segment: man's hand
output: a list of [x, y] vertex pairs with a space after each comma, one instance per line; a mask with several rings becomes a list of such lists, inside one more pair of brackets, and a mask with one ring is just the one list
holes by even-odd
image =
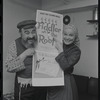
[[23, 60], [28, 56], [33, 56], [34, 52], [35, 54], [35, 49], [33, 48], [29, 48], [23, 52], [20, 56], [20, 58], [24, 59]]

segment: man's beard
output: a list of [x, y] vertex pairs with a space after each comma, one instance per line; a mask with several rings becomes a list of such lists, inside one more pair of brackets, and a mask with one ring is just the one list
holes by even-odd
[[[27, 48], [34, 47], [32, 48], [36, 47], [37, 43], [37, 37], [32, 37], [34, 38], [27, 38], [27, 39], [22, 41], [26, 48], [27, 46]], [[31, 41], [31, 42], [30, 43], [30, 41]]]

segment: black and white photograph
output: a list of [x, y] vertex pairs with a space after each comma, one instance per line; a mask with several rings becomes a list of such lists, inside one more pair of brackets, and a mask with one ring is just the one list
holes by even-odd
[[[3, 75], [2, 84], [2, 100], [98, 100], [98, 41], [98, 0], [3, 0], [3, 30], [3, 58], [2, 77]], [[1, 33], [0, 36], [1, 38]]]

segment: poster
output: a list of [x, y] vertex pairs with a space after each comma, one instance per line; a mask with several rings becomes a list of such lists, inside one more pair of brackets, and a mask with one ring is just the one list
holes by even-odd
[[59, 65], [56, 61], [55, 58], [57, 57], [58, 53], [57, 49], [55, 47], [55, 42], [52, 36], [53, 33], [57, 38], [58, 38], [60, 42], [62, 42], [62, 38], [63, 24], [63, 15], [52, 12], [45, 11], [41, 10], [37, 10], [36, 20], [37, 22], [37, 27], [36, 25], [37, 29], [38, 41], [38, 46], [36, 52], [35, 57], [33, 57], [33, 61], [32, 74], [32, 85], [35, 86], [57, 86], [64, 85], [64, 75], [62, 70]]

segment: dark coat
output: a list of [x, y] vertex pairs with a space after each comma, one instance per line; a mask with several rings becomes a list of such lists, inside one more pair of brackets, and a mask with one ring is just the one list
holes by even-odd
[[64, 72], [64, 74], [68, 74], [69, 72], [69, 74], [73, 72], [74, 66], [76, 63], [77, 65], [77, 61], [78, 62], [80, 58], [81, 52], [79, 48], [80, 47], [75, 46], [77, 45], [72, 44], [67, 46], [68, 45], [63, 44], [63, 46], [64, 52], [61, 53], [55, 58], [57, 62], [58, 62], [61, 68]]

